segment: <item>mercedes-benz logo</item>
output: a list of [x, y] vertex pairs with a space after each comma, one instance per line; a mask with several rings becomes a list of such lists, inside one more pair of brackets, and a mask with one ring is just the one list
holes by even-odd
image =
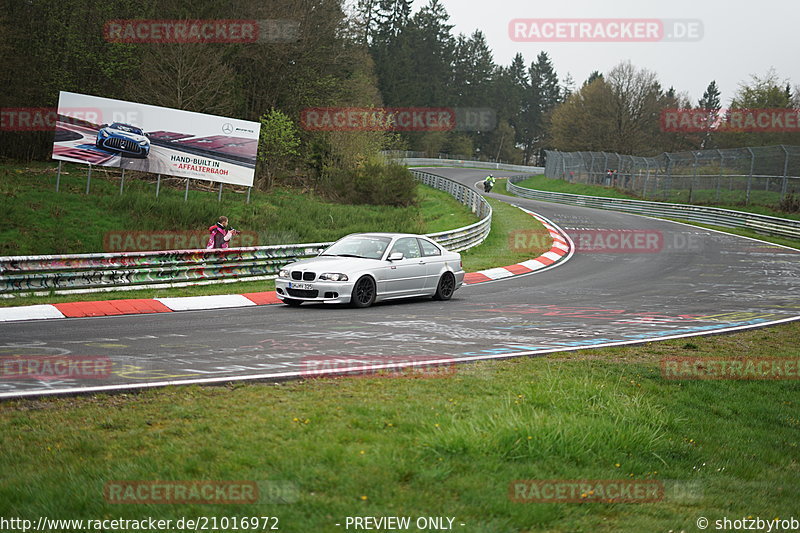
[[225, 123], [222, 128], [223, 133], [227, 134], [231, 134], [233, 131], [233, 126], [229, 123]]

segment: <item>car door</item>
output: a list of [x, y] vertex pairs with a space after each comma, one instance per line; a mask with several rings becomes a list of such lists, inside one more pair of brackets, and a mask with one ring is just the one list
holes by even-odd
[[423, 293], [427, 279], [427, 260], [422, 256], [419, 243], [415, 237], [404, 237], [396, 240], [388, 254], [399, 252], [403, 253], [403, 259], [390, 262], [386, 268], [385, 297], [396, 297]]
[[431, 292], [436, 289], [440, 276], [444, 269], [444, 261], [442, 253], [439, 247], [426, 239], [417, 238], [419, 244], [422, 256], [426, 263], [426, 275], [425, 288], [427, 292]]

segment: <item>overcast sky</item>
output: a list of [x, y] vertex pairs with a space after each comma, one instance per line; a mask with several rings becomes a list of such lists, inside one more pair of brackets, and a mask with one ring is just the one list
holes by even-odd
[[[533, 0], [441, 0], [449, 13], [454, 35], [464, 33], [468, 35], [478, 29], [484, 32], [497, 64], [508, 65], [516, 53], [521, 52], [528, 66], [540, 51], [547, 51], [561, 79], [569, 72], [579, 87], [593, 70], [607, 72], [621, 61], [629, 60], [636, 66], [654, 71], [665, 88], [673, 85], [678, 92], [686, 92], [694, 104], [700, 98], [711, 80], [715, 80], [722, 93], [722, 106], [727, 106], [741, 82], [749, 82], [752, 74], [763, 77], [772, 66], [781, 80], [788, 80], [793, 87], [800, 84], [800, 28], [800, 2], [792, 0], [550, 0], [546, 2]], [[591, 43], [581, 42], [550, 43], [542, 42], [515, 42], [510, 38], [508, 24], [513, 19], [538, 19], [543, 18], [579, 19], [598, 18], [696, 19], [702, 22], [704, 35], [698, 42]], [[414, 0], [415, 13], [430, 0]]]

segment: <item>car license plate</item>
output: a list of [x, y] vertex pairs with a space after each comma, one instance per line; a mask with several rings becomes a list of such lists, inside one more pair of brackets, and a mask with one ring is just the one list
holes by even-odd
[[313, 290], [313, 286], [312, 284], [302, 283], [294, 283], [290, 282], [288, 286], [290, 288], [302, 290]]

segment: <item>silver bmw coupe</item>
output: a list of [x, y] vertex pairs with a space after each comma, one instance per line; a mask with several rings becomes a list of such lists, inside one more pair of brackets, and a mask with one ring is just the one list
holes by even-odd
[[281, 269], [275, 283], [278, 298], [288, 305], [297, 306], [304, 302], [349, 303], [356, 307], [368, 307], [377, 301], [400, 298], [429, 296], [441, 300], [449, 300], [455, 291], [462, 286], [465, 273], [462, 267], [460, 254], [448, 251], [425, 236], [409, 234], [387, 233], [361, 233], [349, 235], [337, 241], [315, 258], [294, 262]]

